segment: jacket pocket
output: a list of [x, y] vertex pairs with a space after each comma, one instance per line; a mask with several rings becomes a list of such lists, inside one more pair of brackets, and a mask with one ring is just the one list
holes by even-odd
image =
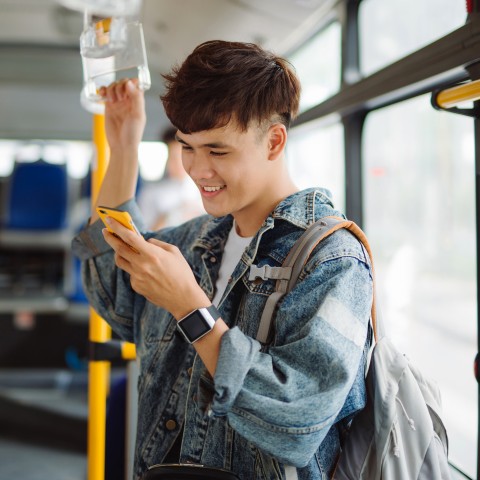
[[254, 447], [256, 452], [255, 461], [255, 480], [282, 480], [283, 478], [278, 462], [273, 458], [265, 454], [261, 451], [258, 448]]
[[206, 413], [210, 404], [213, 400], [214, 392], [215, 394], [213, 380], [208, 373], [203, 373], [200, 377], [198, 384], [197, 391], [194, 396], [194, 402], [200, 412]]

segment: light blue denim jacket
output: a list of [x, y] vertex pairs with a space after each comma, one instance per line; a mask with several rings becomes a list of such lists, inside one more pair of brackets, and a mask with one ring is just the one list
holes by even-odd
[[[213, 380], [194, 350], [177, 332], [175, 319], [166, 311], [150, 303], [131, 289], [128, 274], [115, 267], [111, 248], [103, 241], [100, 221], [86, 228], [73, 241], [74, 252], [82, 259], [84, 284], [91, 304], [122, 338], [135, 343], [140, 364], [139, 393], [139, 412], [135, 469], [136, 480], [151, 465], [161, 462], [184, 426], [181, 463], [191, 462], [231, 469], [243, 480], [278, 480], [284, 478], [284, 465], [296, 466], [299, 480], [325, 479], [329, 477], [339, 450], [343, 425], [365, 404], [364, 366], [370, 338], [368, 325], [372, 299], [372, 277], [367, 254], [357, 240], [346, 229], [336, 232], [313, 251], [295, 287], [280, 303], [275, 318], [275, 336], [271, 345], [264, 347], [255, 339], [260, 318], [267, 298], [274, 289], [274, 280], [248, 280], [250, 265], [280, 266], [296, 240], [309, 225], [323, 216], [339, 214], [323, 189], [309, 189], [294, 194], [283, 200], [267, 218], [244, 252], [232, 275], [218, 308], [230, 330], [223, 335], [217, 368]], [[190, 265], [200, 286], [212, 298], [226, 240], [233, 221], [231, 216], [216, 218], [203, 216], [179, 226], [144, 235], [177, 245]], [[138, 227], [142, 225], [141, 215], [133, 200], [118, 207], [129, 211]]]

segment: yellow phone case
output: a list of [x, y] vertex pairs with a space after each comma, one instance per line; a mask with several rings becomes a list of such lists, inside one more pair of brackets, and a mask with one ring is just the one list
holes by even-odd
[[96, 210], [107, 229], [110, 233], [114, 233], [106, 222], [105, 220], [107, 216], [111, 217], [127, 228], [139, 235], [141, 235], [139, 231], [135, 225], [129, 213], [125, 211], [120, 210], [102, 206], [98, 206]]
[[[138, 235], [142, 235], [141, 234], [138, 229], [135, 225], [129, 213], [125, 211], [120, 210], [102, 206], [98, 206], [96, 210], [101, 219], [105, 225], [108, 231], [121, 240], [124, 241], [120, 236], [113, 232], [105, 220], [107, 216], [112, 217], [125, 227], [134, 232]], [[138, 250], [131, 245], [126, 242], [123, 243], [127, 244], [130, 248], [130, 249], [139, 254]]]

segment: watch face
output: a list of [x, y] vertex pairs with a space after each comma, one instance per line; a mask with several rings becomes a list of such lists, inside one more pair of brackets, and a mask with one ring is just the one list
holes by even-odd
[[178, 322], [177, 327], [183, 334], [188, 342], [192, 343], [202, 337], [213, 329], [215, 322], [220, 316], [218, 310], [212, 305], [206, 308], [201, 308], [192, 312]]
[[187, 337], [191, 342], [199, 338], [212, 329], [212, 328], [205, 318], [197, 311], [196, 311], [181, 321], [181, 327]]

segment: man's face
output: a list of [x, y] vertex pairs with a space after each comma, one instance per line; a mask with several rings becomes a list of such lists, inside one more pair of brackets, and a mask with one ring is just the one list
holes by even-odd
[[266, 206], [271, 204], [271, 193], [275, 184], [273, 162], [269, 158], [269, 132], [264, 133], [256, 127], [251, 127], [246, 131], [239, 130], [235, 122], [232, 121], [224, 127], [188, 134], [177, 131], [177, 137], [182, 146], [182, 155], [184, 168], [199, 188], [205, 210], [210, 214], [217, 217], [232, 213], [239, 224], [264, 213]]

